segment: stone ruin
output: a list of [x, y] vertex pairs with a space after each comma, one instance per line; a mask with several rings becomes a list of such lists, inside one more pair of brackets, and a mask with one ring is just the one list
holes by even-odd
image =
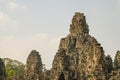
[[59, 48], [54, 58], [53, 62], [50, 76], [50, 80], [120, 80], [120, 51], [118, 51], [115, 58], [114, 64], [114, 66], [111, 58], [108, 54], [108, 56], [105, 56], [103, 48], [99, 42], [93, 37], [89, 34], [89, 27], [86, 21], [85, 17], [83, 13], [76, 12], [74, 16], [73, 17], [71, 25], [70, 23], [70, 28], [69, 30], [70, 34], [68, 34], [64, 39], [63, 37], [60, 41]]
[[42, 65], [41, 56], [38, 54], [40, 53], [35, 50], [32, 50], [27, 59], [27, 60], [25, 68], [24, 76], [25, 80], [42, 80]]
[[120, 69], [120, 51], [117, 51], [114, 62], [114, 65], [116, 69]]
[[[114, 62], [112, 59], [110, 56], [111, 55], [105, 56], [103, 48], [99, 42], [92, 36], [89, 33], [89, 27], [86, 21], [85, 17], [83, 13], [76, 12], [74, 16], [73, 17], [72, 22], [70, 25], [69, 34], [65, 37], [60, 40], [59, 48], [55, 56], [52, 64], [52, 68], [50, 70], [46, 70], [43, 74], [42, 67], [43, 69], [41, 57], [37, 51], [36, 50], [32, 50], [27, 59], [27, 60], [24, 73], [24, 80], [120, 80], [120, 51], [117, 51]], [[0, 59], [0, 80], [5, 80], [6, 77], [4, 65], [2, 61]], [[44, 77], [43, 75], [44, 73]], [[16, 80], [18, 80], [17, 78]]]
[[6, 80], [6, 76], [7, 78], [6, 74], [5, 67], [4, 63], [0, 57], [0, 80]]
[[120, 80], [120, 51], [117, 51], [114, 62], [114, 68], [109, 75], [110, 79], [108, 80]]

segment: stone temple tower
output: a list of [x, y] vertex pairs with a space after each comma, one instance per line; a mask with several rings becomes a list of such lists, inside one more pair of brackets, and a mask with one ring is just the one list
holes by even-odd
[[41, 57], [39, 53], [40, 52], [35, 51], [37, 50], [32, 50], [27, 59], [26, 65], [25, 68], [25, 73], [23, 74], [25, 74], [24, 78], [26, 79], [24, 80], [42, 80], [42, 62]]
[[70, 33], [64, 38], [62, 38], [60, 42], [58, 51], [55, 56], [53, 62], [51, 72], [51, 76], [50, 80], [106, 80], [106, 75], [108, 71], [106, 65], [105, 57], [103, 48], [102, 47], [100, 43], [98, 43], [96, 39], [89, 34], [89, 28], [84, 15], [83, 13], [76, 12], [72, 19], [72, 23], [70, 25], [70, 30], [69, 28]]

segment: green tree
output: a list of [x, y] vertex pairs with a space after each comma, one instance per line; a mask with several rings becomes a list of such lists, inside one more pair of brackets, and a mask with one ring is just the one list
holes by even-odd
[[9, 58], [3, 58], [3, 60], [5, 64], [6, 72], [8, 80], [12, 80], [13, 78], [17, 76], [18, 77], [23, 77], [24, 69], [24, 64], [16, 60], [13, 60]]

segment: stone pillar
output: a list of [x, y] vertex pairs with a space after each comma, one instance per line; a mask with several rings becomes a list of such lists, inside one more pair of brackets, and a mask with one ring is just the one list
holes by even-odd
[[25, 68], [25, 80], [43, 80], [41, 79], [42, 77], [42, 65], [41, 56], [38, 54], [40, 53], [35, 50], [32, 50], [27, 59], [26, 65]]

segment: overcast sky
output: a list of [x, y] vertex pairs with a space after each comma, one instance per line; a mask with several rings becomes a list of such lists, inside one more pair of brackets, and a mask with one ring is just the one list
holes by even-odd
[[69, 34], [69, 26], [71, 22], [71, 20], [74, 14], [74, 12], [83, 12], [86, 17], [86, 19], [90, 29], [90, 34], [95, 37], [98, 41], [102, 45], [106, 55], [110, 54], [113, 58], [117, 50], [120, 50], [120, 0], [0, 0], [0, 57], [7, 57], [18, 60], [24, 63], [26, 63], [27, 56], [28, 56], [31, 51], [31, 50], [35, 49], [36, 50], [41, 54], [43, 63], [46, 64], [47, 69], [51, 68], [51, 66], [53, 58], [57, 51], [60, 39], [68, 34]]

